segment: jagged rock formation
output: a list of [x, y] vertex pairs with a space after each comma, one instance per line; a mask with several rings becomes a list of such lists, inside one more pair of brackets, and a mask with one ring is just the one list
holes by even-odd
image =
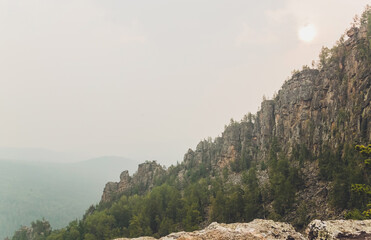
[[[304, 236], [300, 233], [296, 232], [294, 228], [289, 224], [285, 223], [275, 222], [271, 220], [263, 220], [257, 219], [249, 223], [220, 224], [215, 222], [211, 224], [203, 230], [191, 232], [184, 232], [172, 233], [159, 239], [164, 240], [199, 240], [203, 239], [218, 240], [227, 240], [231, 239], [240, 240], [245, 239], [250, 240], [261, 239], [302, 240], [306, 239], [311, 240], [324, 240], [347, 239], [371, 239], [371, 220], [358, 221], [352, 220], [335, 220], [329, 221], [313, 220], [308, 226], [306, 230], [306, 236]], [[138, 238], [132, 238], [139, 240], [155, 240], [155, 238], [149, 237], [142, 237]], [[127, 240], [130, 238], [121, 238], [115, 240]]]
[[332, 240], [333, 239], [371, 239], [371, 220], [358, 221], [356, 220], [336, 220], [328, 221], [314, 220], [307, 226], [309, 227], [305, 230], [309, 240], [324, 239]]
[[[271, 220], [263, 220], [257, 219], [249, 223], [220, 224], [215, 222], [211, 224], [203, 230], [191, 232], [184, 232], [172, 233], [159, 239], [164, 240], [199, 240], [203, 239], [214, 240], [228, 240], [232, 239], [237, 240], [244, 240], [273, 239], [302, 240], [306, 239], [300, 233], [296, 232], [294, 228], [290, 224], [284, 223], [275, 222]], [[155, 240], [155, 238], [147, 237], [143, 237], [139, 238], [134, 238], [140, 240]], [[121, 238], [115, 240], [125, 240], [128, 238]]]
[[131, 190], [135, 186], [139, 192], [144, 190], [148, 190], [152, 188], [155, 180], [165, 174], [165, 169], [154, 161], [147, 161], [147, 162], [140, 164], [136, 173], [131, 177], [128, 171], [123, 171], [120, 175], [120, 182], [108, 182], [105, 187], [103, 193], [101, 202], [107, 202], [111, 200], [115, 195]]

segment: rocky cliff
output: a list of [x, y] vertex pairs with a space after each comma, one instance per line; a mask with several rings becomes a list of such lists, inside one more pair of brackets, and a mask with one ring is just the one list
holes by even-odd
[[[219, 138], [210, 146], [206, 141], [202, 142], [197, 146], [196, 151], [189, 150], [184, 158], [185, 165], [191, 162], [201, 163], [203, 158], [211, 158], [214, 166], [223, 167], [234, 161], [244, 150], [256, 160], [265, 161], [272, 138], [276, 138], [281, 144], [286, 154], [291, 154], [296, 144], [304, 144], [316, 156], [324, 145], [334, 148], [347, 142], [366, 143], [371, 140], [371, 130], [368, 126], [371, 114], [371, 108], [370, 67], [369, 62], [360, 57], [360, 43], [366, 43], [367, 32], [364, 26], [361, 30], [354, 28], [349, 31], [349, 39], [339, 44], [333, 51], [320, 70], [307, 68], [294, 74], [291, 79], [285, 82], [276, 96], [271, 100], [266, 100], [262, 102], [260, 111], [250, 119], [246, 118], [240, 123], [231, 123]], [[216, 145], [221, 145], [220, 150], [216, 155], [211, 149]]]
[[[160, 237], [172, 231], [191, 231], [208, 225], [214, 221], [224, 222], [249, 221], [255, 218], [265, 218], [287, 222], [302, 230], [312, 219], [341, 219], [346, 217], [363, 218], [362, 212], [371, 200], [370, 196], [352, 191], [352, 184], [363, 184], [370, 185], [367, 171], [360, 156], [354, 149], [355, 144], [367, 144], [371, 142], [371, 129], [369, 123], [371, 119], [371, 43], [371, 24], [366, 21], [358, 27], [352, 27], [347, 33], [346, 40], [342, 37], [332, 49], [322, 48], [317, 69], [304, 66], [301, 71], [296, 71], [272, 99], [262, 101], [260, 110], [255, 114], [248, 114], [240, 121], [231, 120], [220, 137], [201, 141], [194, 150], [190, 149], [185, 153], [183, 163], [165, 169], [155, 162], [149, 162], [139, 165], [138, 171], [131, 177], [126, 170], [120, 175], [120, 182], [107, 182], [97, 214], [104, 209], [120, 223], [117, 232], [121, 232], [122, 236], [140, 236], [144, 234]], [[295, 237], [287, 225], [281, 227], [286, 230], [277, 233], [260, 230], [253, 234], [257, 220], [247, 225], [219, 225], [213, 224], [204, 230], [193, 233], [183, 233], [171, 234], [162, 239], [231, 239], [247, 239], [274, 239], [276, 235], [280, 239], [304, 239], [299, 235]], [[357, 226], [354, 231], [360, 231], [356, 235], [336, 234], [336, 223], [316, 221], [312, 224], [308, 231], [308, 239], [363, 239], [371, 236], [362, 232], [363, 227], [354, 222], [346, 226], [350, 228]], [[273, 222], [261, 221], [260, 225], [270, 229]], [[125, 220], [122, 221], [119, 209], [126, 209]], [[139, 208], [136, 204], [143, 204]]]
[[[228, 178], [231, 183], [237, 184], [241, 183], [241, 176], [238, 170], [243, 165], [261, 165], [267, 163], [272, 146], [272, 142], [280, 143], [281, 152], [289, 158], [304, 158], [300, 161], [305, 187], [297, 193], [297, 208], [300, 202], [308, 200], [317, 207], [309, 210], [311, 216], [316, 216], [322, 218], [328, 218], [339, 216], [340, 212], [336, 212], [329, 205], [328, 195], [331, 188], [330, 183], [319, 177], [318, 157], [324, 149], [340, 149], [346, 144], [370, 143], [371, 137], [371, 130], [369, 123], [371, 116], [370, 59], [362, 51], [369, 46], [366, 25], [359, 28], [353, 27], [347, 33], [348, 39], [339, 41], [337, 45], [331, 49], [324, 49], [321, 54], [318, 69], [312, 69], [305, 67], [302, 71], [298, 71], [285, 83], [273, 99], [263, 101], [260, 109], [255, 115], [249, 114], [240, 122], [233, 121], [227, 126], [221, 137], [217, 137], [214, 141], [208, 140], [200, 141], [195, 150], [189, 149], [177, 171], [177, 178], [180, 184], [186, 185], [189, 177], [196, 171], [204, 172], [212, 176], [219, 174], [226, 168], [230, 174]], [[131, 178], [127, 172], [123, 172], [118, 183], [107, 183], [102, 198], [102, 202], [109, 202], [114, 195], [119, 195], [125, 192], [144, 192], [150, 189], [155, 185], [155, 181], [167, 176], [170, 170], [166, 171], [159, 165], [154, 162], [147, 162], [140, 165], [137, 172]], [[269, 180], [267, 169], [261, 168], [257, 174], [261, 185], [268, 184]], [[287, 221], [294, 217], [295, 211], [287, 215]], [[313, 161], [304, 161], [309, 159]]]

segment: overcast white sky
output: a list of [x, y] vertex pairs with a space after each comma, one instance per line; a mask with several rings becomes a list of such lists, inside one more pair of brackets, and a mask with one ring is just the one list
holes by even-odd
[[[89, 0], [0, 0], [0, 147], [33, 148], [42, 148], [94, 157], [105, 155], [116, 155], [144, 161], [155, 159], [166, 165], [180, 161], [188, 148], [194, 148], [201, 139], [218, 136], [231, 118], [240, 119], [248, 112], [256, 113], [263, 95], [270, 97], [277, 91], [293, 69], [298, 69], [316, 59], [322, 46], [331, 46], [349, 26], [355, 14], [361, 14], [369, 0], [272, 0], [260, 1], [238, 0], [146, 0], [111, 0], [107, 1]], [[318, 33], [310, 43], [298, 39], [299, 28], [312, 23]]]

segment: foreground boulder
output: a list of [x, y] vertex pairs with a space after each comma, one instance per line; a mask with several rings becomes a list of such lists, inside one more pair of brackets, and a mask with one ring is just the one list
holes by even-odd
[[324, 240], [341, 239], [363, 239], [367, 240], [367, 239], [371, 240], [371, 220], [362, 220], [364, 221], [356, 220], [328, 220], [330, 221], [313, 220], [308, 226], [306, 230], [307, 235], [309, 240], [315, 240], [320, 239]]
[[[208, 227], [202, 230], [191, 232], [184, 232], [172, 233], [159, 239], [164, 240], [239, 240], [268, 240], [272, 239], [293, 240], [302, 240], [306, 239], [313, 240], [329, 240], [340, 239], [344, 240], [348, 239], [359, 240], [371, 240], [371, 220], [365, 220], [361, 221], [357, 220], [332, 220], [328, 221], [314, 220], [309, 224], [306, 230], [307, 237], [295, 231], [295, 230], [290, 224], [265, 220], [257, 219], [248, 223], [219, 224], [215, 222], [211, 223]], [[157, 240], [152, 237], [141, 237], [139, 238], [134, 238], [131, 240]], [[120, 238], [114, 240], [127, 240], [130, 238]]]
[[[277, 239], [298, 240], [305, 239], [300, 233], [296, 232], [294, 228], [290, 224], [278, 222], [275, 222], [271, 220], [263, 220], [257, 219], [249, 223], [243, 223], [221, 224], [215, 222], [210, 224], [208, 227], [202, 230], [191, 232], [184, 232], [172, 233], [166, 236], [161, 238], [161, 240], [199, 240], [203, 239], [214, 240], [239, 240], [272, 239]], [[143, 237], [135, 239], [139, 240], [155, 240], [155, 238], [147, 237]], [[118, 240], [126, 240], [126, 238], [115, 239]]]

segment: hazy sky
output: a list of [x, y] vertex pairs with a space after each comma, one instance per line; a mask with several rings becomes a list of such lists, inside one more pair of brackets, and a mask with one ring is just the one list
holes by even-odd
[[[263, 95], [270, 97], [277, 91], [293, 69], [298, 69], [316, 59], [322, 46], [331, 46], [349, 26], [355, 14], [360, 14], [370, 0], [268, 0], [264, 1], [232, 0], [166, 0], [110, 0], [106, 1], [90, 0], [0, 0], [0, 147], [42, 148], [94, 157], [104, 155], [117, 155], [140, 160], [156, 160], [165, 164], [181, 161], [188, 148], [194, 148], [201, 139], [218, 136], [231, 118], [240, 119], [248, 112], [256, 113]], [[314, 26], [316, 34], [312, 42], [301, 41], [298, 37], [299, 28], [307, 25]]]

